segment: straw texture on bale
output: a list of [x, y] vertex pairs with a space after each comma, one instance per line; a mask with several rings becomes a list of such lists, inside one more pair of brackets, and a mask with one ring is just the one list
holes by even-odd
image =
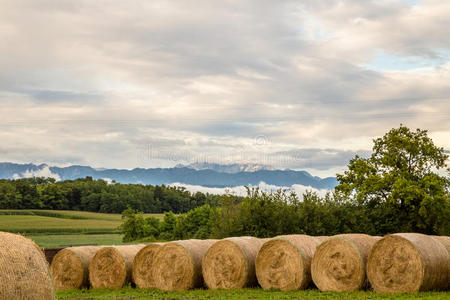
[[183, 240], [171, 242], [163, 245], [154, 258], [153, 273], [153, 279], [155, 284], [158, 289], [171, 291], [176, 290], [187, 290], [193, 288], [198, 288], [203, 286], [203, 279], [201, 266], [203, 257], [208, 249], [216, 240], [193, 240]]
[[314, 238], [320, 242], [322, 242], [331, 237], [329, 236], [313, 236]]
[[120, 288], [133, 281], [131, 276], [132, 270], [133, 260], [138, 251], [146, 245], [125, 245], [123, 246], [116, 246], [104, 247], [96, 252], [89, 266], [89, 278], [92, 288]]
[[257, 281], [255, 267], [255, 262], [258, 252], [262, 246], [268, 239], [262, 239], [251, 237], [234, 237], [215, 242], [205, 255], [202, 265], [202, 271], [206, 285], [211, 289], [230, 289], [247, 287], [256, 285]]
[[350, 292], [368, 287], [368, 282], [366, 276], [366, 267], [367, 258], [374, 244], [381, 237], [375, 237], [363, 234], [341, 234], [329, 238], [324, 241], [317, 247], [312, 260], [311, 269], [312, 278], [316, 286], [323, 291], [345, 291]]
[[431, 236], [436, 240], [437, 240], [445, 246], [448, 252], [449, 258], [448, 256], [448, 261], [446, 274], [447, 280], [446, 278], [447, 285], [446, 290], [450, 289], [450, 237], [448, 236]]
[[40, 248], [32, 241], [22, 236], [4, 232], [0, 232], [0, 299], [24, 299], [41, 300], [54, 299], [54, 291], [47, 263]]
[[302, 289], [307, 288], [311, 283], [311, 261], [315, 251], [316, 247], [320, 244], [319, 240], [314, 237], [306, 235], [286, 235], [276, 237], [264, 243], [259, 252], [256, 258], [256, 273], [258, 281], [262, 288], [266, 290], [271, 289], [279, 289], [283, 291]]
[[164, 243], [151, 243], [140, 250], [135, 257], [133, 263], [132, 276], [135, 283], [137, 287], [142, 288], [155, 288], [156, 286], [153, 277], [153, 266], [155, 261], [154, 259], [157, 253]]
[[367, 267], [367, 273], [371, 284], [375, 291], [391, 293], [394, 292], [413, 292], [433, 290], [443, 290], [447, 288], [448, 284], [449, 253], [445, 246], [435, 238], [426, 235], [415, 233], [398, 233], [386, 236], [375, 244], [369, 257]]
[[76, 289], [89, 286], [89, 265], [95, 254], [101, 247], [93, 246], [84, 246], [82, 247], [70, 247], [59, 251], [54, 257], [50, 267], [50, 272], [53, 280], [54, 288], [57, 290], [62, 290], [71, 288]]
[[450, 237], [448, 236], [430, 236], [433, 238], [436, 240], [437, 240], [444, 245], [449, 252], [450, 252]]

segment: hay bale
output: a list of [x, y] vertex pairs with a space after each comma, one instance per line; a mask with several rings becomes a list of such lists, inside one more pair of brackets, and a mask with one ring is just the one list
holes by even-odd
[[256, 285], [257, 283], [255, 268], [255, 261], [258, 252], [267, 239], [262, 239], [251, 237], [234, 237], [218, 241], [212, 245], [203, 258], [202, 271], [206, 285], [211, 289], [230, 289], [247, 287]]
[[415, 233], [399, 233], [385, 236], [375, 244], [368, 258], [367, 271], [368, 277], [373, 288], [378, 292], [413, 292], [433, 290], [445, 290], [448, 286], [449, 253], [444, 245], [435, 238], [426, 235]]
[[48, 268], [48, 264], [39, 247], [32, 241], [22, 236], [4, 232], [0, 232], [0, 299], [21, 299], [40, 300], [55, 299], [52, 283]]
[[449, 261], [447, 265], [446, 276], [447, 280], [446, 278], [447, 285], [446, 290], [450, 289], [450, 237], [448, 236], [433, 236], [431, 237], [437, 240], [445, 246], [448, 252], [449, 257]]
[[164, 244], [165, 243], [151, 243], [140, 250], [135, 257], [133, 261], [132, 276], [135, 283], [137, 287], [142, 288], [155, 288], [156, 286], [153, 277], [153, 271], [154, 259], [157, 253]]
[[430, 236], [433, 238], [436, 240], [437, 240], [444, 245], [449, 252], [450, 252], [450, 237], [448, 236]]
[[331, 237], [329, 236], [312, 236], [320, 242], [322, 242]]
[[315, 253], [312, 260], [311, 271], [313, 281], [318, 288], [323, 291], [345, 291], [349, 292], [368, 287], [368, 282], [366, 276], [366, 261], [372, 247], [380, 237], [375, 237], [363, 234], [343, 234], [331, 237], [322, 242], [316, 249]]
[[306, 235], [286, 235], [276, 237], [264, 243], [258, 253], [256, 260], [256, 273], [258, 281], [262, 288], [266, 290], [273, 289], [279, 289], [284, 291], [304, 289], [310, 286], [311, 282], [311, 261], [316, 248], [321, 242], [314, 237]]
[[53, 280], [54, 288], [57, 290], [62, 290], [71, 288], [76, 289], [89, 286], [89, 272], [88, 267], [96, 252], [101, 249], [101, 247], [91, 246], [84, 246], [82, 247], [70, 247], [59, 251], [54, 257], [50, 266], [50, 272]]
[[133, 260], [138, 251], [146, 245], [125, 245], [123, 246], [116, 246], [104, 247], [96, 252], [89, 266], [89, 278], [92, 288], [120, 288], [129, 283], [132, 282], [132, 275], [131, 277]]
[[176, 290], [187, 290], [193, 288], [198, 288], [203, 286], [203, 278], [201, 270], [201, 265], [203, 257], [208, 249], [217, 240], [199, 240], [194, 239], [190, 240], [184, 240], [171, 242], [163, 245], [157, 253], [154, 259], [153, 274], [154, 283], [158, 289], [171, 291]]

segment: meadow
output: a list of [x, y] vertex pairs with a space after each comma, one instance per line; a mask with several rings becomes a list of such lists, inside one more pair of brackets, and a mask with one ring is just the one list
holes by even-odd
[[346, 300], [355, 299], [430, 299], [439, 300], [450, 299], [450, 292], [425, 292], [413, 294], [379, 294], [369, 291], [360, 291], [347, 293], [327, 292], [321, 292], [317, 290], [302, 290], [286, 292], [276, 291], [265, 291], [261, 288], [228, 290], [214, 290], [199, 289], [187, 291], [180, 291], [168, 292], [151, 289], [135, 289], [129, 287], [118, 290], [108, 289], [76, 290], [57, 291], [57, 299], [153, 299], [204, 299], [243, 300], [258, 299], [262, 300], [293, 299], [342, 299]]
[[[4, 231], [22, 234], [33, 240], [41, 247], [45, 248], [62, 247], [71, 245], [92, 244], [105, 245], [118, 244], [122, 244], [122, 236], [117, 228], [122, 222], [120, 214], [111, 214], [87, 212], [75, 211], [51, 210], [36, 210], [0, 210], [0, 231]], [[158, 218], [162, 218], [163, 214], [148, 214], [144, 216], [153, 216]]]

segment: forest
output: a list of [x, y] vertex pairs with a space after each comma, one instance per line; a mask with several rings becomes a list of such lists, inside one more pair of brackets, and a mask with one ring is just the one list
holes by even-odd
[[159, 186], [132, 184], [108, 183], [103, 180], [94, 180], [90, 177], [74, 180], [56, 181], [52, 178], [44, 178], [36, 177], [11, 180], [0, 180], [0, 209], [39, 209], [72, 210], [109, 213], [121, 213], [129, 207], [147, 213], [160, 213], [170, 211], [176, 213], [184, 213], [196, 207], [206, 204], [214, 206], [219, 202], [220, 195], [205, 194], [200, 192], [192, 193], [181, 187]]

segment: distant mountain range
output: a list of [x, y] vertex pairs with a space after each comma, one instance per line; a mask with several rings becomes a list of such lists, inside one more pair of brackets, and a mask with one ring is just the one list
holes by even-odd
[[188, 165], [184, 165], [180, 164], [176, 165], [175, 168], [181, 168], [185, 167], [190, 168], [197, 170], [213, 170], [222, 173], [228, 173], [249, 172], [253, 172], [261, 170], [274, 170], [274, 168], [265, 165], [259, 164], [253, 164], [249, 163], [245, 164], [236, 164], [238, 163], [230, 164], [226, 164], [226, 165], [214, 163], [200, 163], [196, 162], [198, 163], [193, 163]]
[[273, 170], [268, 167], [260, 165], [246, 164], [242, 165], [236, 164], [227, 165], [211, 164], [196, 164], [185, 166], [181, 165], [171, 168], [153, 168], [149, 169], [137, 168], [131, 170], [123, 169], [99, 169], [88, 166], [83, 166], [75, 165], [67, 167], [59, 167], [49, 166], [45, 164], [38, 165], [32, 164], [20, 164], [5, 162], [0, 164], [0, 178], [5, 179], [10, 179], [37, 176], [52, 177], [63, 180], [82, 178], [90, 176], [96, 179], [101, 179], [112, 180], [122, 183], [136, 183], [156, 185], [177, 183], [202, 186], [207, 187], [225, 187], [246, 186], [250, 185], [257, 186], [261, 181], [271, 185], [280, 186], [291, 186], [295, 184], [310, 186], [317, 189], [333, 189], [337, 184], [336, 178], [332, 177], [322, 178], [313, 176], [305, 171], [283, 170]]

